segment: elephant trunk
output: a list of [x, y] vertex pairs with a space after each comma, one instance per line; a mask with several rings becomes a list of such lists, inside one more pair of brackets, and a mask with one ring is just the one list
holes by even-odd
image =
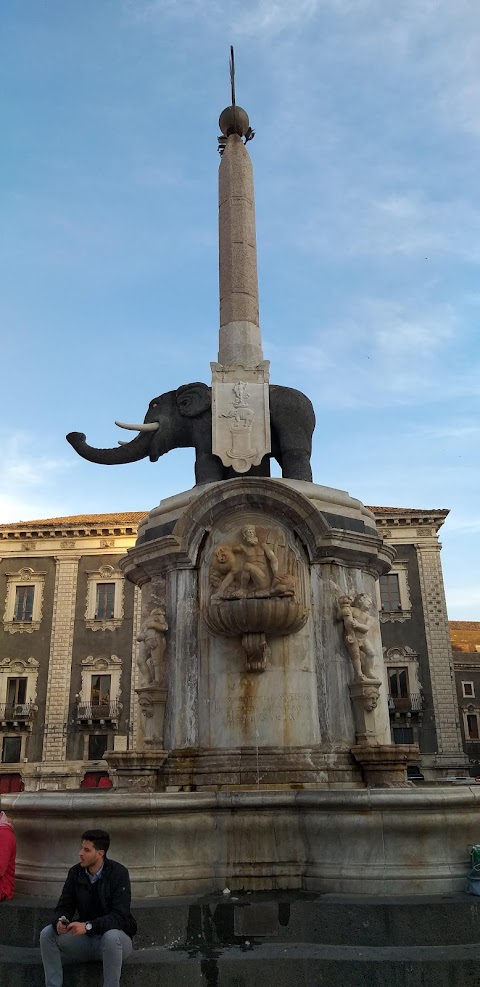
[[148, 456], [151, 436], [148, 432], [138, 435], [130, 442], [118, 447], [102, 449], [93, 447], [87, 444], [85, 433], [71, 432], [65, 437], [78, 454], [88, 461], [104, 465], [115, 465], [136, 462]]

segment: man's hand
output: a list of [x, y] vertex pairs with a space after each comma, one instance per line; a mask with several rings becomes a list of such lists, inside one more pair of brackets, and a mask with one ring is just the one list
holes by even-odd
[[73, 922], [68, 925], [67, 930], [69, 932], [75, 936], [82, 935], [86, 934], [86, 924], [83, 922]]
[[58, 920], [56, 924], [56, 931], [58, 935], [62, 935], [67, 933], [68, 929], [66, 924], [65, 924], [60, 920]]

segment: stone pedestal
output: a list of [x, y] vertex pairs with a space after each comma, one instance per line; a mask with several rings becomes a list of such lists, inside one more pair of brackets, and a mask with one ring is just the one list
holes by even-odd
[[407, 768], [409, 764], [413, 764], [418, 761], [419, 753], [418, 745], [388, 745], [368, 746], [357, 745], [352, 748], [352, 754], [361, 766], [368, 787], [382, 788], [399, 787], [409, 787], [414, 784], [407, 779]]
[[[362, 783], [362, 772], [350, 752], [354, 744], [389, 745], [390, 733], [379, 623], [375, 601], [375, 578], [389, 569], [393, 553], [379, 539], [372, 514], [346, 493], [300, 481], [245, 477], [197, 488], [161, 504], [140, 527], [138, 541], [121, 565], [129, 578], [142, 587], [142, 619], [148, 622], [148, 609], [154, 607], [165, 612], [166, 639], [165, 668], [160, 674], [167, 690], [163, 744], [168, 756], [158, 775], [161, 787], [230, 788], [254, 786], [355, 786]], [[162, 699], [155, 705], [150, 688], [137, 690], [143, 711], [144, 733], [138, 745], [142, 752], [161, 744], [156, 723]]]
[[135, 689], [142, 716], [139, 730], [138, 751], [156, 751], [163, 750], [165, 712], [167, 697], [167, 690], [154, 685], [149, 685]]
[[361, 746], [374, 745], [378, 743], [375, 716], [375, 711], [379, 701], [382, 684], [380, 679], [352, 681], [349, 688], [354, 717], [357, 743]]
[[143, 752], [128, 751], [124, 752], [106, 752], [105, 757], [112, 775], [114, 789], [127, 789], [148, 792], [157, 790], [161, 787], [159, 782], [160, 770], [167, 757], [167, 753], [162, 750], [151, 750]]

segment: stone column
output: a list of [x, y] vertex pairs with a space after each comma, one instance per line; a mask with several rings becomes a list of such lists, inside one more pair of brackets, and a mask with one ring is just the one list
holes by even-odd
[[220, 290], [220, 326], [218, 362], [223, 365], [259, 365], [263, 359], [259, 322], [259, 313], [255, 221], [253, 171], [250, 157], [239, 134], [231, 134], [226, 143], [219, 170], [219, 268]]
[[138, 684], [138, 665], [137, 665], [139, 649], [140, 645], [138, 641], [138, 637], [141, 627], [141, 590], [135, 585], [134, 596], [132, 646], [132, 659], [130, 693], [130, 709], [129, 720], [128, 743], [129, 750], [134, 747], [134, 738], [136, 738], [138, 733], [139, 711], [136, 693], [136, 688]]
[[463, 750], [458, 715], [458, 708], [453, 671], [453, 662], [440, 557], [441, 545], [430, 538], [416, 542], [417, 557], [424, 616], [429, 666], [430, 670], [438, 749], [438, 761], [446, 765], [453, 760], [452, 767], [467, 764]]
[[[212, 363], [212, 449], [226, 468], [232, 468], [238, 473], [246, 473], [253, 467], [259, 467], [271, 448], [269, 405], [269, 363], [263, 360], [259, 320], [253, 174], [250, 158], [239, 132], [227, 136], [219, 171], [219, 241], [220, 319], [218, 363]], [[242, 133], [248, 124], [246, 113]]]
[[68, 718], [76, 596], [78, 566], [79, 556], [55, 556], [56, 572], [50, 648], [45, 717], [45, 734], [42, 761], [60, 761], [66, 758], [66, 731], [64, 727]]

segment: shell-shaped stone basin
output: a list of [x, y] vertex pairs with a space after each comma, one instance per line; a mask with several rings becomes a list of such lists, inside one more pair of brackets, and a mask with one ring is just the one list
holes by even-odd
[[273, 636], [291, 634], [297, 632], [305, 625], [308, 615], [308, 608], [289, 597], [283, 598], [248, 598], [237, 600], [222, 600], [216, 603], [210, 603], [203, 612], [204, 622], [212, 633], [223, 636], [236, 636], [251, 633], [262, 633]]

